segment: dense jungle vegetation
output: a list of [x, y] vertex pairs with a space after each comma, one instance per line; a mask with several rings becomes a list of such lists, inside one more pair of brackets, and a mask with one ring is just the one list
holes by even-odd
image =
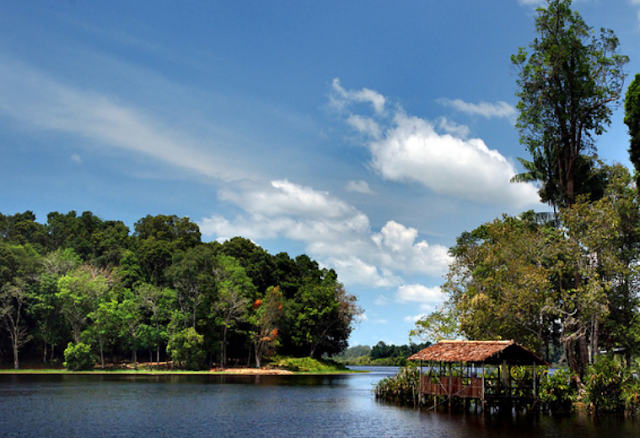
[[273, 256], [247, 239], [237, 237], [222, 243], [203, 243], [198, 226], [187, 218], [166, 215], [146, 216], [135, 223], [133, 233], [120, 221], [104, 220], [89, 212], [49, 213], [45, 224], [37, 222], [34, 213], [27, 211], [10, 215], [0, 214], [0, 323], [5, 335], [0, 337], [0, 363], [12, 363], [16, 370], [24, 359], [50, 364], [65, 363], [68, 369], [91, 369], [97, 360], [101, 366], [125, 359], [136, 365], [142, 355], [149, 363], [171, 361], [171, 366], [196, 369], [239, 364], [261, 366], [262, 360], [274, 355], [317, 358], [338, 353], [346, 348], [354, 319], [361, 311], [354, 296], [347, 293], [333, 270], [321, 269], [317, 263], [304, 254], [291, 259], [285, 252]]

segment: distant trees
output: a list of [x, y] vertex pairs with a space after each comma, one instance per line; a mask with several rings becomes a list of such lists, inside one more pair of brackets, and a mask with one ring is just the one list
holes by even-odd
[[354, 319], [360, 312], [354, 297], [346, 292], [334, 271], [319, 268], [318, 264], [305, 255], [292, 259], [285, 252], [273, 256], [249, 240], [237, 237], [224, 243], [203, 243], [197, 225], [185, 218], [167, 215], [147, 216], [136, 222], [133, 235], [120, 221], [104, 221], [90, 212], [49, 213], [47, 224], [39, 224], [31, 211], [8, 216], [0, 214], [0, 328], [9, 336], [0, 336], [0, 353], [12, 353], [15, 368], [19, 366], [19, 354], [45, 361], [60, 358], [62, 350], [70, 367], [90, 367], [98, 357], [103, 368], [108, 360], [119, 360], [129, 355], [135, 367], [140, 352], [146, 350], [158, 366], [162, 358], [172, 360], [174, 365], [196, 368], [208, 367], [217, 362], [224, 367], [231, 357], [233, 362], [261, 364], [264, 358], [274, 353], [319, 356], [345, 350]]
[[430, 341], [418, 344], [412, 343], [405, 345], [401, 345], [387, 344], [382, 340], [372, 347], [365, 345], [360, 345], [349, 348], [338, 354], [332, 356], [335, 360], [351, 365], [357, 365], [402, 366], [406, 366], [408, 357], [431, 345]]

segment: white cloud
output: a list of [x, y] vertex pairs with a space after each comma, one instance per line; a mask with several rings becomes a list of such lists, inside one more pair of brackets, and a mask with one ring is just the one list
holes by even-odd
[[422, 318], [427, 315], [423, 313], [416, 315], [405, 316], [403, 319], [403, 321], [407, 323], [411, 323], [415, 324], [418, 320], [422, 319]]
[[373, 194], [373, 192], [369, 186], [367, 182], [360, 180], [358, 181], [352, 180], [347, 182], [345, 189], [350, 192], [354, 192], [366, 194]]
[[217, 215], [202, 219], [199, 223], [203, 235], [219, 239], [226, 239], [238, 235], [255, 240], [267, 238], [273, 239], [281, 237], [304, 243], [307, 252], [327, 266], [336, 269], [342, 281], [349, 284], [376, 287], [393, 287], [403, 283], [402, 274], [414, 274], [440, 277], [446, 270], [450, 261], [446, 247], [439, 245], [429, 245], [425, 240], [418, 240], [418, 231], [391, 220], [378, 232], [372, 231], [367, 216], [355, 208], [325, 192], [282, 180], [273, 182], [269, 185], [246, 187], [241, 191], [222, 190], [219, 196], [222, 201], [227, 201], [242, 209], [243, 213], [232, 219]]
[[414, 302], [430, 304], [440, 303], [445, 299], [440, 287], [429, 287], [419, 284], [409, 284], [407, 285], [403, 285], [399, 287], [396, 293], [396, 300], [402, 303]]
[[517, 114], [516, 108], [503, 101], [501, 101], [494, 103], [481, 102], [477, 104], [467, 103], [460, 99], [456, 99], [452, 100], [448, 99], [439, 99], [438, 102], [462, 112], [473, 115], [478, 115], [487, 118], [497, 117], [500, 118], [506, 118], [514, 121]]
[[[514, 164], [496, 150], [491, 149], [479, 138], [467, 138], [468, 128], [440, 119], [439, 127], [444, 133], [438, 132], [434, 123], [418, 117], [408, 115], [399, 108], [381, 114], [374, 114], [375, 120], [369, 123], [363, 122], [368, 116], [350, 114], [346, 117], [347, 123], [365, 135], [363, 143], [371, 153], [370, 167], [386, 180], [421, 184], [437, 194], [482, 204], [496, 205], [521, 209], [540, 205], [536, 187], [532, 184], [514, 184], [509, 181], [517, 172]], [[333, 101], [339, 101], [342, 111], [362, 92], [342, 90], [334, 85]], [[507, 114], [507, 110], [499, 105], [495, 108], [488, 104], [484, 107], [469, 106], [466, 108], [495, 114]], [[354, 118], [360, 122], [353, 124]]]
[[469, 127], [465, 125], [460, 125], [447, 119], [443, 117], [438, 120], [438, 127], [445, 132], [454, 136], [461, 138], [467, 138], [470, 133]]
[[81, 164], [82, 162], [82, 158], [77, 153], [73, 153], [70, 158], [72, 161], [78, 164]]

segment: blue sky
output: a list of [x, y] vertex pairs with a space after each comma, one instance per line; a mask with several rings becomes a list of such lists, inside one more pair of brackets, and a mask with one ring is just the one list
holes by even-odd
[[[405, 343], [416, 318], [443, 302], [439, 289], [449, 261], [447, 249], [459, 234], [505, 213], [515, 214], [528, 209], [542, 209], [533, 186], [509, 184], [509, 177], [520, 170], [515, 157], [526, 157], [515, 129], [516, 77], [508, 58], [534, 39], [535, 0], [277, 1], [38, 1], [4, 0], [0, 6], [0, 211], [6, 215], [31, 209], [43, 223], [48, 212], [90, 211], [106, 220], [123, 220], [129, 227], [146, 214], [175, 214], [199, 223], [205, 241], [241, 236], [251, 239], [272, 253], [306, 254], [338, 272], [348, 291], [355, 294], [366, 313], [352, 336], [352, 344]], [[612, 28], [621, 40], [621, 52], [632, 58], [626, 70], [631, 79], [640, 69], [640, 0], [576, 0], [574, 6], [590, 26]], [[628, 140], [621, 110], [617, 110], [608, 133], [597, 140], [600, 158], [628, 165]]]

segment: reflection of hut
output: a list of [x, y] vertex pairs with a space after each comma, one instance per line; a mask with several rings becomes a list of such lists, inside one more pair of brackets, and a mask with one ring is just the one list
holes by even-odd
[[[451, 407], [451, 401], [455, 396], [464, 399], [474, 399], [481, 402], [481, 406], [496, 406], [533, 405], [537, 398], [537, 380], [536, 365], [549, 365], [529, 350], [512, 341], [442, 341], [408, 357], [409, 360], [420, 361], [421, 376], [420, 381], [420, 391], [423, 396], [434, 396], [434, 404], [439, 396], [447, 398]], [[525, 367], [515, 369], [513, 365]], [[422, 368], [426, 361], [426, 369]]]

